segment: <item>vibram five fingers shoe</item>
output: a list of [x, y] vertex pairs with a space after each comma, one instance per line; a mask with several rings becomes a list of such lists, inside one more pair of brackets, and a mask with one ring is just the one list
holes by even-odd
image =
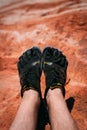
[[39, 48], [35, 47], [34, 47], [30, 49], [25, 52], [24, 52], [22, 56], [20, 56], [19, 61], [17, 65], [18, 66], [18, 70], [20, 79], [21, 89], [21, 96], [23, 96], [23, 93], [27, 90], [31, 89], [35, 90], [39, 92], [41, 98], [40, 82], [40, 78], [42, 70], [41, 67], [41, 52]]
[[62, 52], [57, 49], [49, 47], [46, 47], [43, 51], [43, 55], [42, 53], [43, 59], [43, 68], [45, 75], [46, 81], [46, 85], [45, 96], [45, 98], [49, 89], [50, 89], [52, 90], [56, 88], [60, 88], [62, 91], [63, 95], [65, 95], [65, 91], [64, 87], [66, 80], [66, 72], [68, 64], [68, 62], [66, 58], [62, 53]]

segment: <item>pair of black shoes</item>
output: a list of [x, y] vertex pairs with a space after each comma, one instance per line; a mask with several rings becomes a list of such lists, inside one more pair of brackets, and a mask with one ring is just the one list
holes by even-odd
[[65, 91], [64, 87], [66, 80], [66, 72], [68, 64], [66, 57], [62, 54], [62, 52], [55, 48], [47, 47], [41, 52], [39, 48], [35, 47], [32, 48], [23, 53], [23, 55], [19, 58], [18, 67], [19, 74], [21, 86], [21, 96], [23, 96], [23, 93], [27, 90], [32, 89], [37, 91], [38, 92], [39, 92], [40, 97], [42, 100], [41, 96], [40, 81], [40, 79], [42, 71], [43, 69], [45, 74], [46, 80], [46, 88], [44, 96], [46, 100], [46, 96], [49, 89], [61, 88], [63, 95], [65, 95]]

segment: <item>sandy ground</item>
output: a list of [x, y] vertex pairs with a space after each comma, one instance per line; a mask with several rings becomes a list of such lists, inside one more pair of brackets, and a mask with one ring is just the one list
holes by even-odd
[[[49, 46], [55, 47], [62, 51], [66, 55], [69, 62], [68, 70], [67, 75], [67, 83], [65, 87], [66, 89], [66, 95], [65, 99], [69, 99], [71, 96], [75, 101], [71, 113], [77, 124], [80, 130], [87, 130], [87, 1], [85, 0], [48, 0], [43, 1], [39, 0], [14, 0], [14, 2], [11, 0], [0, 0], [0, 130], [8, 130], [14, 118], [21, 100], [20, 95], [20, 87], [17, 69], [16, 65], [19, 57], [25, 50], [33, 46], [39, 46], [43, 50], [44, 47]], [[41, 86], [42, 92], [44, 95], [45, 85], [44, 76], [42, 74], [41, 81]], [[48, 130], [49, 126], [45, 129]]]

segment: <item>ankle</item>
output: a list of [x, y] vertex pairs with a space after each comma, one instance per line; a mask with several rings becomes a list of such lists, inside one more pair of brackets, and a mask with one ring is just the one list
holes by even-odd
[[62, 93], [61, 89], [57, 88], [56, 88], [52, 90], [50, 89], [49, 88], [46, 98], [47, 103], [48, 105], [51, 100], [53, 102], [56, 98], [57, 96], [57, 99], [59, 95], [59, 97], [62, 96], [63, 96]]
[[25, 91], [23, 96], [23, 100], [29, 101], [29, 100], [33, 101], [34, 104], [38, 104], [39, 106], [40, 102], [40, 97], [38, 92], [34, 90], [30, 89], [30, 90]]

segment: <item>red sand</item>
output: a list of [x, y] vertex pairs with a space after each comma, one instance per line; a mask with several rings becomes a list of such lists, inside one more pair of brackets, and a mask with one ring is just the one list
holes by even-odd
[[[87, 130], [87, 5], [86, 0], [62, 0], [58, 2], [51, 3], [49, 2], [43, 3], [36, 2], [31, 4], [26, 0], [21, 1], [23, 2], [19, 1], [12, 3], [8, 2], [9, 4], [0, 6], [0, 130], [8, 130], [8, 129], [12, 122], [14, 118], [21, 100], [20, 95], [20, 86], [19, 81], [16, 64], [18, 60], [18, 57], [27, 49], [33, 46], [38, 46], [42, 49], [47, 46], [50, 46], [55, 47], [59, 49], [66, 55], [69, 62], [68, 70], [67, 79], [68, 84], [65, 86], [66, 90], [66, 99], [73, 97], [75, 100], [73, 108], [71, 113], [77, 124], [79, 128], [79, 130]], [[45, 85], [44, 76], [42, 76], [41, 81], [42, 92], [44, 93]], [[48, 130], [49, 125], [46, 129], [47, 130]], [[1, 2], [3, 0], [0, 0], [0, 4]]]

